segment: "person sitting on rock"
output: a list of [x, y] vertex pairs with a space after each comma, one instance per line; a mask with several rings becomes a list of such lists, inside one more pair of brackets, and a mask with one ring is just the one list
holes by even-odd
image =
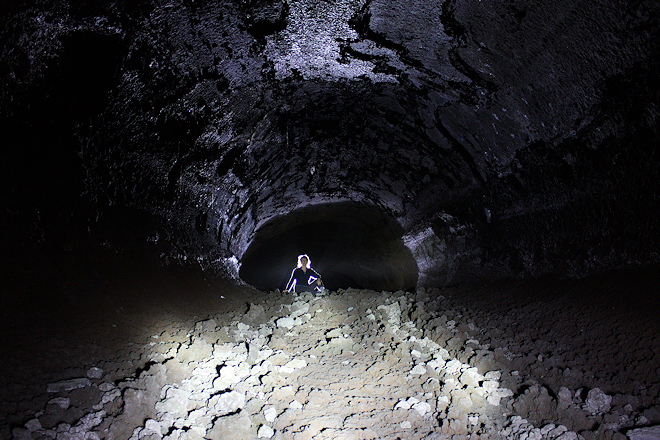
[[297, 267], [293, 270], [290, 278], [285, 290], [285, 292], [301, 292], [305, 291], [312, 292], [316, 294], [323, 292], [324, 288], [320, 274], [311, 267], [311, 260], [306, 254], [298, 255], [298, 260]]

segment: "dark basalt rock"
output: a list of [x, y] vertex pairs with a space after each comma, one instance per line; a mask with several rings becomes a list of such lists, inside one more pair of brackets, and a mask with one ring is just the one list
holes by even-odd
[[379, 289], [410, 289], [416, 284], [451, 284], [467, 279], [550, 274], [577, 276], [604, 269], [657, 263], [660, 242], [658, 164], [658, 37], [660, 8], [655, 1], [627, 2], [514, 1], [496, 4], [474, 0], [423, 1], [391, 0], [311, 2], [302, 1], [38, 2], [8, 7], [2, 12], [0, 129], [9, 136], [3, 149], [3, 210], [33, 217], [34, 210], [122, 207], [143, 211], [167, 228], [172, 251], [212, 272], [238, 278], [265, 289], [278, 287], [299, 251], [324, 264], [331, 284]]

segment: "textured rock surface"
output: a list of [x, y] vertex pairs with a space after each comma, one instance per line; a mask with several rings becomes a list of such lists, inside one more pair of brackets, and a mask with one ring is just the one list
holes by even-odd
[[[658, 75], [659, 7], [656, 1], [517, 1], [494, 3], [475, 0], [415, 1], [392, 0], [159, 2], [143, 0], [136, 2], [39, 2], [3, 7], [1, 127], [8, 135], [3, 152], [4, 221], [34, 239], [51, 239], [43, 223], [85, 216], [92, 224], [99, 220], [99, 212], [80, 211], [79, 193], [86, 192], [82, 206], [98, 209], [104, 219], [117, 207], [142, 211], [149, 240], [169, 242], [168, 258], [190, 261], [216, 273], [239, 277], [264, 289], [278, 286], [287, 259], [304, 249], [325, 269], [332, 285], [394, 290], [480, 278], [553, 273], [576, 276], [603, 269], [657, 262], [658, 225]], [[298, 237], [309, 230], [317, 235], [313, 245]], [[273, 272], [255, 275], [264, 266]]]
[[[203, 318], [169, 319], [141, 330], [142, 336], [124, 346], [118, 340], [116, 357], [100, 360], [108, 371], [116, 371], [113, 383], [97, 377], [76, 389], [61, 388], [46, 408], [26, 409], [25, 420], [17, 423], [17, 413], [11, 414], [14, 438], [158, 439], [357, 438], [381, 439], [418, 438], [578, 440], [583, 439], [623, 439], [624, 430], [660, 421], [660, 410], [651, 415], [660, 390], [654, 368], [660, 354], [633, 356], [637, 367], [633, 374], [604, 375], [597, 356], [564, 342], [577, 336], [569, 327], [570, 311], [561, 297], [543, 309], [557, 318], [557, 325], [540, 336], [532, 329], [522, 332], [508, 325], [509, 319], [520, 314], [519, 308], [503, 305], [494, 309], [488, 305], [493, 290], [472, 287], [469, 292], [459, 289], [421, 289], [413, 293], [349, 289], [315, 298], [308, 293], [299, 295], [241, 291], [239, 300], [250, 299], [250, 309], [260, 306], [269, 311], [259, 325], [249, 325], [242, 321], [250, 312], [216, 306]], [[596, 333], [604, 312], [594, 309], [594, 316], [583, 319], [581, 332]], [[297, 315], [303, 309], [308, 317], [286, 329], [277, 325], [278, 320]], [[621, 340], [635, 331], [622, 315], [616, 333]], [[607, 331], [600, 334], [599, 354], [626, 348], [608, 345]], [[628, 431], [630, 438], [651, 438], [652, 429]], [[518, 298], [528, 311], [540, 308], [534, 298]], [[189, 350], [202, 342], [211, 346], [213, 355]], [[651, 340], [658, 322], [650, 325], [648, 338], [642, 338], [633, 350]], [[569, 368], [580, 371], [579, 382], [566, 373]], [[124, 361], [126, 351], [136, 355], [135, 362]], [[563, 350], [550, 350], [549, 343], [561, 344]], [[239, 293], [226, 288], [228, 297]]]

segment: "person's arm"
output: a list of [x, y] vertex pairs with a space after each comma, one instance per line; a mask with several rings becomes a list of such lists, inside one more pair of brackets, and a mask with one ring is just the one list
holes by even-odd
[[287, 287], [285, 288], [285, 292], [289, 292], [292, 290], [290, 289], [295, 289], [296, 284], [297, 280], [295, 277], [295, 269], [296, 271], [295, 267], [293, 271], [292, 270], [291, 276], [287, 284]]
[[312, 270], [317, 277], [317, 282], [316, 280], [317, 285], [321, 286], [323, 285], [322, 282], [321, 276], [315, 269], [311, 268], [309, 269]]

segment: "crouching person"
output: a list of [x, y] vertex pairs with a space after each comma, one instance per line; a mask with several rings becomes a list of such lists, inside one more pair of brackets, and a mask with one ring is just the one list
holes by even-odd
[[298, 260], [297, 267], [293, 270], [285, 290], [287, 292], [304, 292], [306, 291], [314, 293], [316, 295], [323, 293], [325, 290], [320, 274], [311, 267], [311, 260], [306, 254], [298, 255]]

